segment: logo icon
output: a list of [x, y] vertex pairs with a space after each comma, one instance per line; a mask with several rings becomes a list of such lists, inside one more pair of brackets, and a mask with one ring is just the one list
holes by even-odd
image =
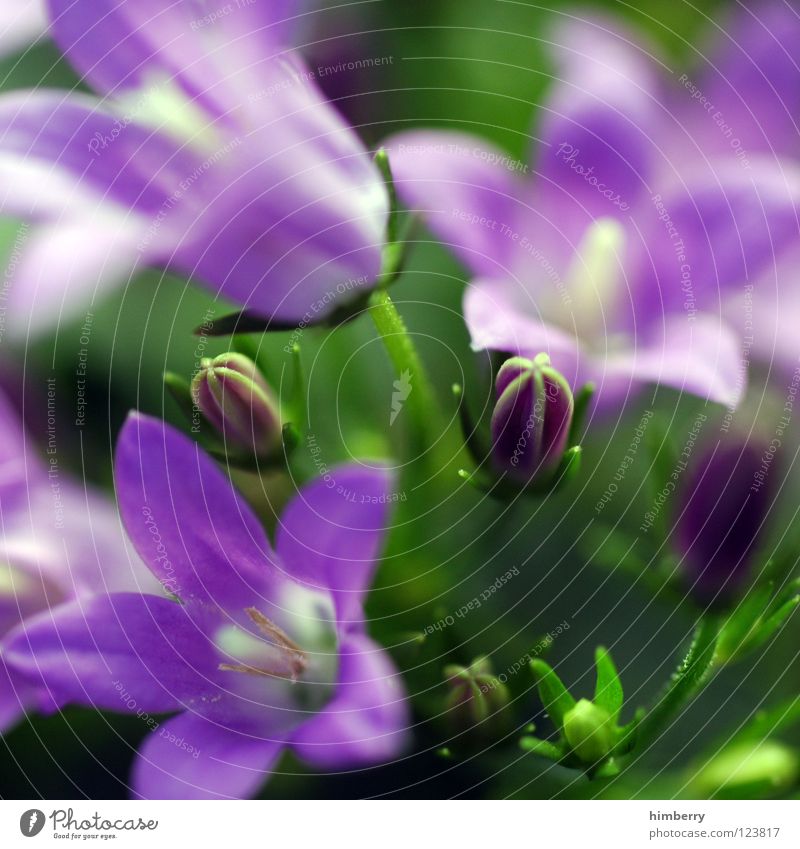
[[22, 834], [28, 837], [32, 837], [38, 835], [42, 830], [45, 824], [45, 815], [41, 810], [35, 809], [30, 809], [22, 814], [20, 818], [20, 829]]
[[409, 370], [404, 370], [401, 375], [399, 380], [393, 382], [394, 391], [392, 395], [390, 418], [390, 426], [393, 425], [397, 417], [401, 411], [404, 403], [408, 398], [412, 390], [411, 379], [411, 374]]

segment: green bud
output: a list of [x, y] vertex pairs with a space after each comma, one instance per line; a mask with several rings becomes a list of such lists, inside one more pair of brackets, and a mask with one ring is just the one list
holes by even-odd
[[775, 740], [737, 742], [715, 755], [698, 771], [692, 782], [692, 789], [699, 797], [740, 798], [766, 798], [778, 795], [790, 788], [800, 779], [800, 757], [793, 749]]
[[586, 699], [581, 699], [564, 715], [564, 736], [572, 749], [581, 761], [588, 764], [597, 763], [609, 754], [614, 744], [615, 732], [615, 724], [609, 712]]
[[507, 686], [493, 675], [489, 660], [485, 657], [480, 657], [467, 667], [453, 664], [446, 667], [444, 671], [449, 691], [445, 704], [446, 717], [449, 724], [462, 732], [467, 732], [480, 737], [489, 737], [507, 725], [504, 709], [510, 701], [510, 696]]

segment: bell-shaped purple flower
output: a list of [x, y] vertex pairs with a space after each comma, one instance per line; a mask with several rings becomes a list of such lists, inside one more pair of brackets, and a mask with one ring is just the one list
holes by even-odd
[[[152, 729], [133, 768], [132, 786], [136, 795], [149, 798], [235, 798], [251, 796], [267, 778], [284, 749], [290, 748], [306, 762], [324, 770], [355, 767], [393, 758], [404, 747], [409, 721], [404, 690], [390, 658], [368, 635], [363, 608], [387, 528], [392, 478], [387, 469], [352, 465], [331, 468], [328, 474], [304, 487], [282, 513], [273, 548], [260, 522], [228, 478], [194, 442], [156, 419], [135, 415], [126, 422], [116, 447], [115, 480], [122, 519], [135, 547], [160, 584], [158, 592], [110, 593], [30, 619], [9, 638], [3, 655], [13, 669], [35, 678], [58, 706], [73, 703], [147, 715]], [[174, 714], [161, 722], [154, 714]]]
[[691, 594], [703, 604], [724, 602], [752, 576], [753, 561], [775, 496], [779, 462], [774, 444], [766, 439], [752, 436], [747, 439], [731, 439], [708, 447], [689, 468], [678, 493], [673, 542], [681, 556], [681, 568], [685, 584]]
[[266, 457], [275, 451], [280, 443], [281, 435], [281, 424], [278, 400], [254, 361], [241, 354], [230, 352], [202, 360], [200, 369], [192, 381], [192, 395], [194, 403], [206, 418], [222, 436], [226, 444]]
[[234, 13], [213, 17], [202, 4], [167, 0], [49, 0], [49, 33], [97, 97], [58, 90], [10, 92], [0, 96], [0, 213], [30, 221], [7, 286], [9, 323], [20, 335], [79, 310], [108, 287], [122, 285], [145, 267], [168, 269], [207, 286], [216, 295], [276, 322], [306, 324], [321, 320], [344, 301], [372, 287], [380, 270], [389, 203], [384, 180], [366, 148], [320, 91], [315, 74], [291, 48], [298, 6], [282, 1], [242, 3]]
[[[797, 243], [800, 172], [795, 161], [776, 159], [775, 150], [800, 152], [796, 117], [800, 75], [797, 13], [782, 1], [741, 10], [735, 38], [722, 34], [722, 50], [693, 75], [665, 76], [658, 49], [609, 20], [594, 16], [564, 15], [547, 42], [558, 69], [535, 131], [536, 144], [521, 161], [481, 138], [458, 131], [407, 130], [386, 141], [398, 193], [409, 208], [423, 215], [438, 239], [458, 256], [470, 274], [463, 307], [474, 348], [530, 357], [544, 350], [573, 386], [595, 383], [599, 408], [614, 412], [645, 384], [659, 384], [734, 407], [740, 401], [745, 382], [741, 367], [741, 314], [734, 324], [721, 320], [721, 306], [741, 296], [743, 285], [774, 276], [775, 260]], [[776, 319], [775, 280], [766, 279], [771, 296], [754, 298], [756, 312], [769, 309], [769, 319], [755, 322], [767, 346]], [[793, 297], [794, 278], [790, 272], [781, 288], [781, 304]], [[789, 329], [777, 344], [791, 350]]]
[[497, 399], [491, 422], [493, 463], [497, 471], [506, 473], [517, 482], [528, 484], [546, 483], [556, 472], [567, 448], [574, 411], [574, 400], [572, 390], [564, 377], [550, 365], [548, 354], [539, 354], [533, 360], [522, 357], [512, 357], [505, 362], [498, 372], [495, 383]]
[[45, 463], [23, 426], [15, 409], [0, 394], [0, 734], [14, 724], [29, 709], [52, 709], [47, 691], [23, 673], [6, 664], [4, 656], [11, 632], [28, 618], [79, 599], [86, 602], [100, 593], [112, 591], [158, 591], [158, 585], [135, 553], [128, 547], [114, 503], [86, 485], [80, 486], [61, 470], [57, 453], [50, 451]]

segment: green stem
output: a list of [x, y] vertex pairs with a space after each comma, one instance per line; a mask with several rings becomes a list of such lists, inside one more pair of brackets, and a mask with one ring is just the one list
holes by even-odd
[[637, 733], [636, 749], [640, 749], [648, 745], [659, 736], [673, 718], [693, 699], [706, 683], [714, 667], [716, 646], [719, 634], [719, 623], [715, 617], [706, 615], [702, 618], [697, 626], [691, 646], [686, 656], [674, 673], [666, 690], [657, 704], [643, 719]]
[[[379, 333], [396, 373], [401, 380], [406, 372], [412, 388], [407, 400], [407, 409], [413, 421], [416, 438], [420, 440], [423, 445], [427, 443], [431, 427], [441, 423], [441, 416], [434, 391], [426, 370], [404, 322], [386, 289], [378, 288], [369, 297], [368, 311]], [[434, 435], [434, 439], [441, 435], [441, 431]]]

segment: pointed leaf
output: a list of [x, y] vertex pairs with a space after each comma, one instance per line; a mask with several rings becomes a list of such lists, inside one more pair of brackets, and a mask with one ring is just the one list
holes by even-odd
[[560, 747], [552, 743], [540, 739], [533, 736], [525, 736], [520, 739], [520, 747], [525, 751], [557, 762], [562, 758], [564, 753]]
[[596, 670], [596, 682], [594, 703], [606, 710], [615, 722], [617, 721], [623, 704], [624, 696], [623, 688], [615, 665], [608, 651], [603, 647], [598, 647], [595, 654]]
[[576, 702], [554, 670], [544, 661], [533, 659], [530, 664], [531, 669], [535, 677], [539, 693], [543, 706], [559, 729], [563, 731], [564, 715], [575, 706]]

